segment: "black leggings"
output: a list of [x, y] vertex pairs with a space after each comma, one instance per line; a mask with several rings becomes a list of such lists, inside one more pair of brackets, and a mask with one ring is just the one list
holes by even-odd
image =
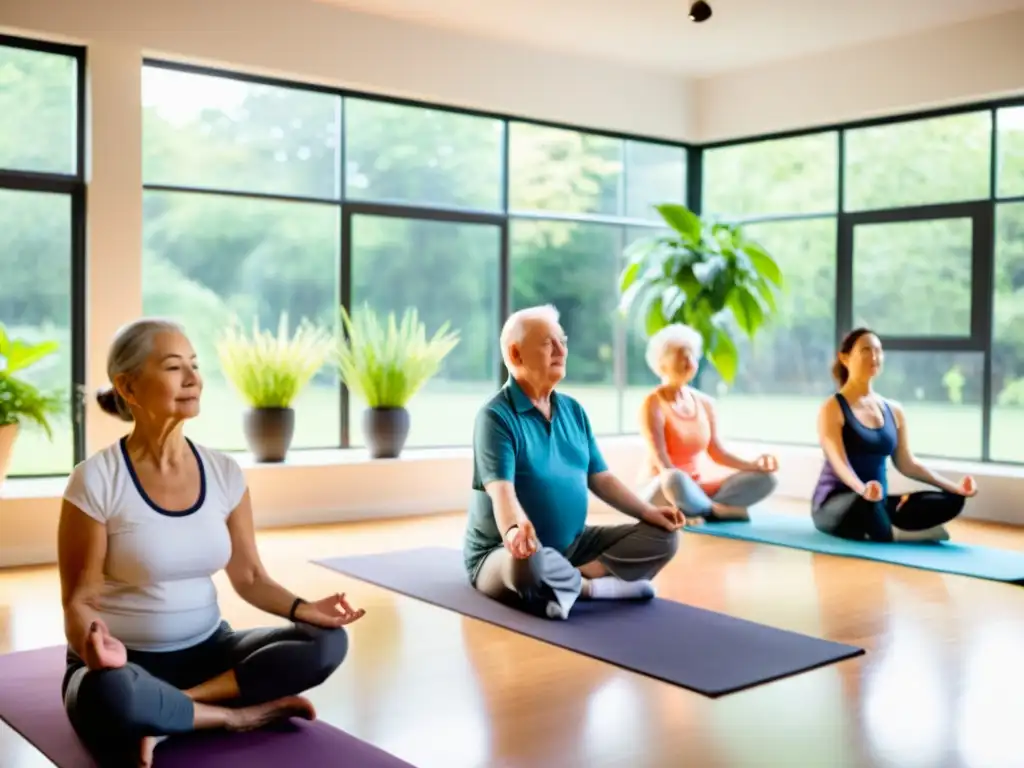
[[193, 730], [194, 708], [192, 700], [182, 692], [233, 669], [241, 696], [218, 705], [234, 707], [257, 704], [289, 695], [296, 695], [325, 681], [340, 666], [348, 651], [348, 641], [345, 629], [323, 629], [303, 624], [281, 628], [234, 631], [224, 621], [210, 638], [192, 647], [172, 652], [128, 652], [128, 664], [118, 669], [91, 671], [70, 647], [61, 691], [69, 718], [80, 739], [102, 767], [137, 766], [141, 737], [187, 733]]
[[965, 496], [941, 491], [923, 491], [907, 494], [905, 502], [901, 505], [902, 495], [891, 495], [879, 501], [871, 502], [849, 490], [831, 496], [812, 512], [812, 518], [815, 526], [818, 530], [841, 538], [891, 543], [894, 539], [893, 528], [909, 531], [921, 531], [945, 524], [959, 515], [964, 507]]

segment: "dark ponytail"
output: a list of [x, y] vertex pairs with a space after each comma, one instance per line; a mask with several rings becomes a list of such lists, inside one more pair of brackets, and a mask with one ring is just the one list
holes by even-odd
[[96, 397], [97, 402], [100, 408], [107, 414], [128, 422], [133, 421], [133, 417], [127, 404], [124, 400], [113, 387], [108, 387], [97, 392]]
[[831, 368], [832, 375], [840, 388], [845, 385], [849, 377], [849, 372], [847, 366], [840, 361], [839, 354], [846, 355], [850, 354], [859, 339], [863, 336], [874, 333], [868, 328], [862, 326], [851, 331], [844, 336], [840, 344], [839, 350]]

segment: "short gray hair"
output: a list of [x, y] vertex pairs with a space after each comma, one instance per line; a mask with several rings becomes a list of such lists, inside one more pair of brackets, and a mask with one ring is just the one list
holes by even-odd
[[663, 328], [650, 337], [647, 345], [646, 356], [646, 362], [653, 373], [660, 376], [660, 365], [663, 358], [670, 349], [685, 347], [690, 348], [698, 359], [702, 356], [703, 348], [703, 338], [699, 332], [690, 326], [680, 323], [674, 323]]
[[521, 343], [524, 338], [527, 324], [533, 320], [543, 320], [558, 324], [561, 315], [555, 306], [549, 304], [525, 308], [512, 313], [505, 322], [501, 331], [500, 338], [501, 354], [506, 367], [510, 370], [512, 366], [509, 354], [509, 347], [515, 343]]
[[134, 374], [141, 370], [153, 350], [155, 338], [162, 333], [179, 333], [185, 335], [185, 331], [182, 325], [172, 320], [161, 318], [143, 318], [122, 326], [116, 333], [109, 349], [107, 360], [107, 374], [111, 386], [100, 391], [97, 395], [97, 400], [103, 411], [129, 422], [134, 418], [127, 404], [112, 385], [118, 376]]

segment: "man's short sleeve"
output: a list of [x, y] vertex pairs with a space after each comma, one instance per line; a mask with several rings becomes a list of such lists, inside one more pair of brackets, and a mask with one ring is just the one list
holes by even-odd
[[514, 441], [511, 429], [504, 418], [490, 407], [485, 407], [479, 413], [475, 422], [473, 447], [476, 473], [482, 486], [495, 481], [515, 481], [515, 458]]

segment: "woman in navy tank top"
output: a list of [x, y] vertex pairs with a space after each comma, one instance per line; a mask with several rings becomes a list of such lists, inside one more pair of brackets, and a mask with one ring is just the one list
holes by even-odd
[[[878, 337], [867, 328], [857, 328], [843, 339], [832, 371], [840, 390], [819, 409], [818, 432], [825, 459], [812, 500], [812, 517], [817, 530], [843, 538], [887, 542], [898, 540], [948, 540], [944, 525], [962, 512], [966, 498], [976, 494], [976, 483], [970, 475], [955, 484], [922, 465], [912, 453], [906, 438], [906, 416], [899, 404], [888, 401], [873, 391], [872, 382], [881, 369], [884, 354]], [[939, 489], [892, 496], [888, 494], [887, 461], [891, 458], [897, 470], [907, 477]]]

